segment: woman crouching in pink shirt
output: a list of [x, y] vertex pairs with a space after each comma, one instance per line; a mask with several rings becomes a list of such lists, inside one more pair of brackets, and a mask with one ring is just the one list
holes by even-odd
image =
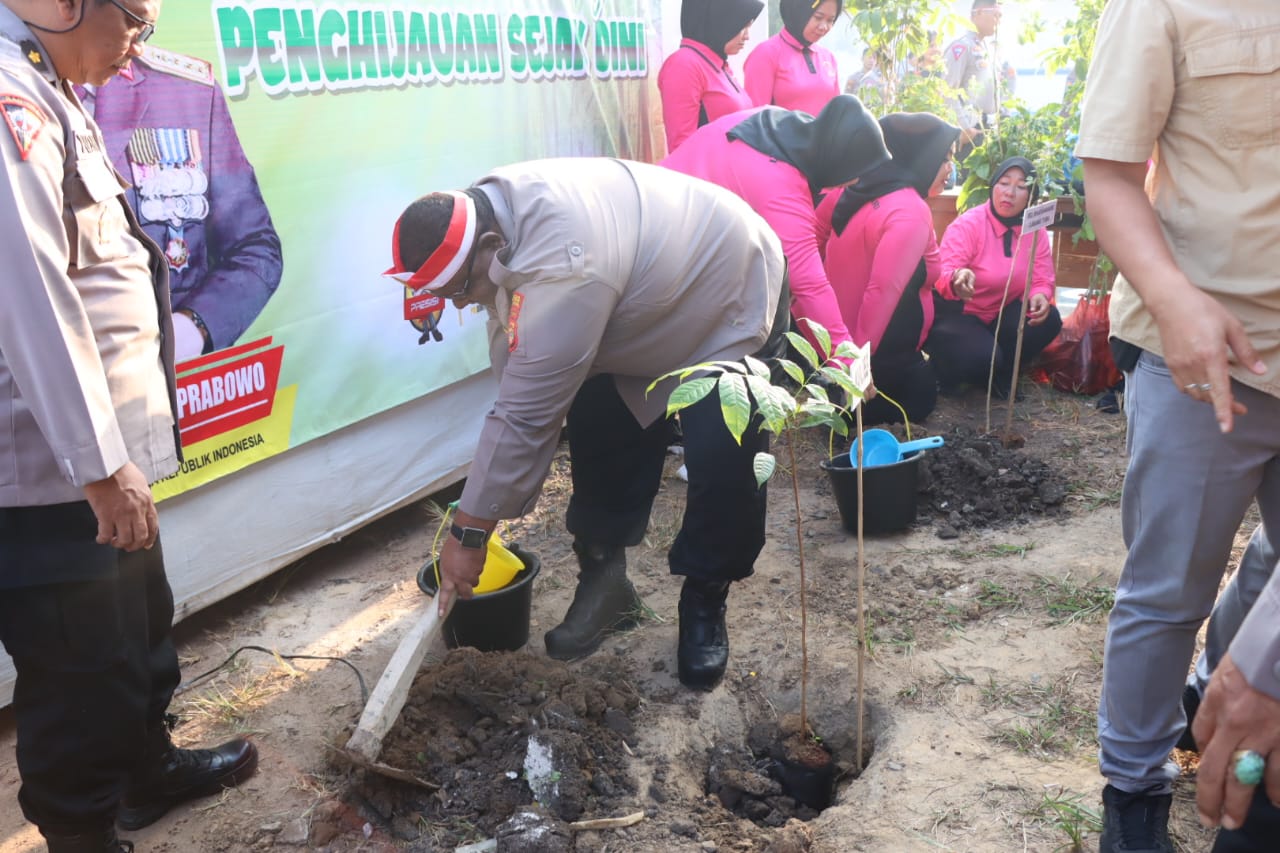
[[[857, 98], [840, 94], [817, 116], [769, 107], [735, 113], [697, 129], [681, 146], [660, 162], [664, 167], [717, 184], [740, 196], [770, 225], [780, 240], [787, 260], [793, 319], [817, 322], [829, 332], [833, 347], [851, 339], [823, 266], [819, 248], [815, 199], [823, 189], [843, 187], [890, 159], [878, 123]], [[803, 322], [797, 323], [810, 339], [814, 339]]]
[[744, 76], [747, 91], [757, 106], [773, 105], [817, 115], [834, 96], [841, 92], [835, 55], [816, 43], [829, 33], [841, 13], [841, 4], [835, 0], [780, 0], [779, 9], [784, 29], [752, 50], [744, 65]]
[[[964, 384], [986, 388], [994, 347], [996, 351], [993, 395], [1007, 397], [1011, 384], [1019, 314], [1026, 309], [1027, 319], [1020, 364], [1029, 365], [1059, 333], [1063, 322], [1052, 300], [1055, 282], [1051, 248], [1044, 234], [1038, 242], [1034, 260], [1030, 258], [1032, 239], [1020, 240], [1022, 213], [1037, 194], [1034, 164], [1022, 157], [1012, 157], [1000, 164], [992, 177], [990, 203], [965, 212], [948, 227], [941, 243], [942, 271], [936, 285], [935, 318], [925, 346], [935, 366], [941, 394], [956, 394]], [[1025, 294], [1028, 265], [1033, 267], [1030, 294]], [[1000, 318], [998, 340], [996, 336], [996, 318]]]
[[740, 52], [747, 42], [749, 27], [763, 9], [762, 0], [684, 0], [681, 7], [681, 24], [682, 40], [678, 49], [664, 61], [658, 77], [668, 151], [672, 151], [697, 128], [724, 115], [752, 107], [752, 98], [733, 76], [726, 58]]
[[901, 422], [902, 414], [885, 396], [900, 404], [911, 422], [923, 421], [933, 410], [937, 399], [937, 380], [931, 363], [920, 354], [934, 317], [932, 285], [941, 272], [941, 260], [927, 197], [940, 193], [951, 169], [952, 155], [960, 129], [929, 113], [895, 113], [879, 119], [886, 145], [893, 158], [839, 193], [830, 193], [818, 208], [819, 227], [829, 227], [824, 264], [844, 321], [856, 344], [871, 343], [871, 370], [879, 396], [864, 403], [864, 420], [871, 424]]

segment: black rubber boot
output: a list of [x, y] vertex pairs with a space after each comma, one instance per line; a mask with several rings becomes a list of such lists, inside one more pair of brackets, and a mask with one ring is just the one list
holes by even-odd
[[575, 540], [573, 547], [579, 562], [580, 570], [573, 600], [561, 624], [547, 632], [544, 638], [548, 655], [556, 660], [572, 660], [584, 657], [595, 651], [608, 634], [627, 630], [638, 624], [642, 602], [626, 575], [625, 546], [588, 544]]
[[719, 682], [726, 669], [728, 657], [728, 640], [725, 616], [729, 583], [700, 581], [685, 578], [679, 603], [679, 638], [677, 651], [679, 680], [686, 686], [695, 689], [709, 690]]
[[257, 768], [258, 752], [252, 743], [242, 738], [236, 738], [212, 749], [180, 749], [172, 744], [168, 728], [169, 720], [152, 735], [139, 770], [128, 784], [118, 812], [117, 825], [126, 830], [136, 830], [153, 823], [174, 807], [186, 801], [219, 793], [222, 789], [234, 787], [252, 776]]
[[115, 828], [113, 827], [98, 832], [69, 835], [62, 835], [42, 830], [49, 853], [133, 853], [134, 847], [132, 843], [118, 839]]

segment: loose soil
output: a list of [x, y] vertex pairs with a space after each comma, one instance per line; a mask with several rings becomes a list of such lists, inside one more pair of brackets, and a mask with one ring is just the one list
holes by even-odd
[[[981, 436], [983, 398], [949, 400], [914, 434], [943, 434], [948, 444], [925, 458], [917, 523], [908, 531], [866, 540], [864, 732], [858, 744], [858, 542], [844, 531], [820, 460], [828, 454], [824, 436], [802, 434], [797, 446], [803, 532], [798, 539], [787, 472], [772, 484], [769, 538], [751, 579], [735, 585], [729, 599], [730, 665], [723, 683], [709, 693], [685, 690], [674, 676], [678, 582], [669, 576], [664, 555], [678, 528], [685, 492], [672, 457], [645, 541], [628, 552], [629, 571], [648, 608], [639, 628], [611, 638], [588, 659], [566, 665], [546, 658], [540, 635], [558, 622], [572, 595], [577, 567], [562, 522], [569, 489], [566, 457], [558, 454], [540, 504], [505, 535], [540, 557], [529, 645], [514, 654], [432, 648], [379, 759], [421, 780], [417, 785], [354, 767], [340, 756], [372, 686], [425, 602], [414, 579], [436, 529], [424, 503], [393, 514], [178, 626], [186, 677], [216, 669], [177, 697], [179, 743], [199, 743], [246, 732], [262, 749], [259, 774], [240, 788], [176, 811], [132, 837], [140, 851], [443, 851], [497, 837], [499, 851], [849, 852], [1069, 850], [1072, 831], [1097, 849], [1089, 813], [1100, 809], [1094, 732], [1106, 611], [1123, 556], [1117, 508], [1123, 465], [1123, 418], [1097, 413], [1087, 401], [1033, 386], [1015, 411], [1021, 449]], [[802, 670], [798, 554], [803, 548], [807, 578], [808, 724], [836, 761], [835, 802], [820, 813], [783, 794], [774, 768], [779, 737], [797, 729]], [[11, 712], [0, 715], [0, 852], [21, 853], [43, 849], [17, 809]], [[1194, 818], [1194, 761], [1182, 756], [1189, 771], [1177, 787], [1171, 827], [1180, 853], [1208, 852], [1213, 839]], [[619, 828], [585, 828], [575, 822], [626, 817], [635, 822]], [[253, 644], [274, 653], [244, 652], [219, 669], [233, 651]]]

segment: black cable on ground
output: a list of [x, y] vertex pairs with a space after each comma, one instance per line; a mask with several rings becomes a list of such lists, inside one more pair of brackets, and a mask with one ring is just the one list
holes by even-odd
[[173, 695], [177, 695], [189, 689], [199, 682], [218, 672], [232, 663], [240, 653], [247, 650], [261, 652], [285, 660], [318, 660], [339, 662], [347, 666], [354, 672], [360, 688], [362, 707], [368, 703], [368, 691], [362, 675], [356, 667], [344, 658], [331, 656], [291, 654], [282, 654], [274, 650], [255, 645], [246, 645], [238, 648], [227, 658], [217, 666], [180, 684]]

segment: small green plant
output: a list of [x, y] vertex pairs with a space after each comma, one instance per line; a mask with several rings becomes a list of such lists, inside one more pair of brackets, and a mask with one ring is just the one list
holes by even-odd
[[980, 588], [977, 597], [978, 604], [985, 610], [992, 610], [1004, 608], [1018, 608], [1022, 603], [1021, 598], [1013, 591], [994, 581], [985, 579], [980, 582]]
[[1085, 837], [1089, 834], [1100, 834], [1103, 828], [1102, 814], [1097, 810], [1084, 804], [1085, 794], [1060, 789], [1052, 792], [1046, 791], [1030, 816], [1040, 817], [1067, 835], [1068, 841], [1055, 850], [1071, 853], [1082, 853], [1085, 849]]
[[[794, 507], [799, 570], [801, 623], [801, 732], [809, 733], [807, 711], [808, 668], [806, 582], [803, 527], [795, 453], [795, 431], [817, 426], [847, 437], [850, 406], [856, 407], [870, 383], [869, 350], [844, 341], [833, 349], [829, 332], [819, 324], [803, 318], [798, 323], [809, 330], [818, 348], [796, 332], [785, 333], [790, 346], [804, 361], [803, 366], [787, 358], [772, 359], [772, 365], [749, 355], [738, 361], [719, 361], [697, 364], [662, 375], [649, 386], [649, 391], [672, 377], [680, 381], [668, 398], [667, 415], [672, 416], [716, 392], [725, 425], [738, 444], [753, 421], [761, 430], [786, 441]], [[862, 684], [866, 635], [860, 594], [859, 598], [858, 743], [862, 741]], [[769, 452], [758, 452], [752, 463], [757, 486], [765, 485], [778, 468], [777, 459]], [[831, 398], [830, 388], [838, 389], [851, 405], [843, 405]]]
[[1041, 576], [1037, 580], [1037, 592], [1043, 599], [1046, 610], [1055, 623], [1061, 625], [1101, 618], [1109, 612], [1114, 603], [1114, 590], [1112, 586], [1093, 583], [1079, 584], [1069, 576], [1054, 578]]

